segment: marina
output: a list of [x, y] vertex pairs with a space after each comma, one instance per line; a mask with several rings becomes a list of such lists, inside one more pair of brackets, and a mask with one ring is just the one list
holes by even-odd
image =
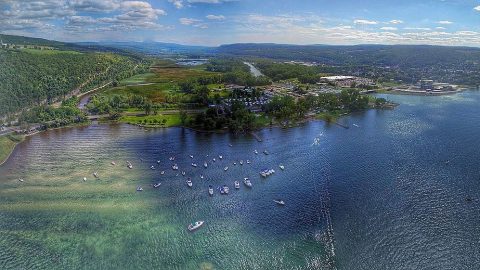
[[[131, 269], [142, 265], [151, 270], [163, 264], [173, 269], [243, 269], [308, 269], [313, 265], [320, 266], [312, 269], [368, 269], [381, 270], [390, 264], [401, 265], [412, 251], [419, 259], [403, 269], [428, 264], [436, 269], [465, 268], [478, 261], [473, 248], [480, 237], [478, 230], [478, 197], [474, 191], [479, 189], [479, 160], [477, 151], [468, 146], [480, 144], [477, 126], [468, 124], [479, 120], [478, 104], [480, 97], [477, 92], [463, 92], [454, 98], [450, 97], [395, 96], [389, 98], [403, 105], [396, 110], [382, 112], [370, 111], [340, 119], [342, 123], [353, 127], [354, 122], [362, 128], [345, 129], [322, 122], [311, 122], [293, 129], [271, 128], [258, 133], [264, 140], [260, 143], [250, 138], [218, 134], [203, 134], [181, 129], [146, 130], [135, 126], [102, 124], [43, 132], [30, 137], [17, 146], [10, 159], [0, 167], [0, 227], [5, 228], [0, 237], [0, 250], [12, 265], [34, 265], [38, 268], [56, 269], [59, 264], [73, 267]], [[189, 233], [188, 225], [204, 221], [194, 234]], [[449, 249], [424, 249], [421, 244], [426, 242]], [[457, 240], [444, 237], [453, 229], [461, 234]], [[15, 249], [32, 255], [24, 258], [15, 257]], [[259, 172], [276, 171], [265, 178]], [[23, 222], [11, 227], [12, 221], [20, 218]], [[433, 218], [441, 220], [433, 226], [429, 221]], [[387, 244], [395, 243], [396, 250], [388, 249]], [[94, 171], [100, 177], [92, 182]], [[293, 250], [302, 256], [289, 256]], [[432, 107], [439, 112], [431, 115]], [[125, 166], [127, 159], [133, 168]], [[290, 142], [287, 152], [285, 141]], [[257, 156], [254, 149], [261, 149]], [[191, 249], [199, 251], [192, 255]]]

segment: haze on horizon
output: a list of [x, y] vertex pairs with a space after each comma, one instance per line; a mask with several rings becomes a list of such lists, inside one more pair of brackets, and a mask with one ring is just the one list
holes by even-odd
[[420, 2], [413, 0], [398, 1], [386, 0], [376, 0], [358, 1], [353, 0], [325, 1], [306, 0], [301, 2], [292, 0], [279, 1], [273, 0], [258, 1], [252, 0], [151, 0], [132, 1], [112, 0], [46, 0], [30, 1], [0, 0], [0, 33], [38, 37], [70, 42], [91, 41], [147, 41], [170, 42], [193, 45], [215, 45], [235, 43], [332, 44], [419, 44], [480, 46], [480, 2], [467, 0], [428, 0]]

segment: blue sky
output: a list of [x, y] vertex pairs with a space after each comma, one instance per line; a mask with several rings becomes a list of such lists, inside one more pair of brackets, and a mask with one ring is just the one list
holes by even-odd
[[420, 1], [406, 0], [402, 1], [384, 0], [341, 0], [335, 1], [313, 0], [159, 0], [125, 1], [121, 0], [0, 0], [0, 33], [17, 34], [67, 41], [154, 41], [201, 45], [214, 45], [244, 42], [268, 42], [298, 44], [428, 44], [480, 46], [480, 1], [460, 0], [426, 0]]

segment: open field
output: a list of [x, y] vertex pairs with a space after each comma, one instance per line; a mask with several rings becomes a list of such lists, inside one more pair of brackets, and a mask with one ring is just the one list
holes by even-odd
[[[132, 124], [138, 124], [146, 126], [154, 126], [169, 127], [180, 126], [181, 124], [180, 115], [178, 114], [166, 115], [159, 114], [157, 115], [151, 115], [145, 116], [147, 115], [131, 116], [122, 116], [119, 120], [120, 122]], [[165, 124], [163, 124], [164, 119], [165, 120], [166, 120]], [[145, 124], [145, 120], [147, 121]]]
[[6, 161], [6, 160], [9, 156], [13, 150], [15, 146], [23, 140], [23, 137], [11, 135], [7, 135], [3, 136], [0, 136], [0, 164], [1, 164]]
[[149, 83], [149, 79], [156, 76], [156, 74], [154, 73], [146, 73], [142, 74], [139, 74], [129, 78], [120, 81], [120, 85], [129, 85], [142, 84]]

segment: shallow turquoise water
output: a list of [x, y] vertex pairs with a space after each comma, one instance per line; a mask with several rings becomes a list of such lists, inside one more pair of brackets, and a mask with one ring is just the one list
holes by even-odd
[[[0, 170], [0, 268], [25, 269], [366, 269], [475, 269], [480, 263], [479, 232], [480, 147], [480, 92], [466, 92], [453, 96], [437, 97], [387, 96], [402, 105], [394, 110], [364, 112], [341, 119], [350, 129], [315, 121], [293, 129], [266, 129], [258, 133], [265, 140], [261, 143], [249, 137], [237, 137], [226, 134], [202, 134], [177, 128], [162, 130], [146, 130], [126, 125], [100, 125], [51, 131], [31, 137], [17, 148], [11, 158]], [[170, 156], [175, 156], [181, 170], [193, 179], [193, 189], [186, 186], [184, 177], [171, 170]], [[208, 197], [207, 185], [219, 186], [225, 184], [230, 186], [230, 195]], [[254, 186], [250, 191], [242, 185], [240, 190], [233, 190], [233, 181], [250, 177]], [[192, 234], [185, 227], [194, 220], [205, 220], [205, 226]], [[275, 168], [276, 174], [262, 180], [258, 172], [265, 168]], [[285, 199], [286, 207], [275, 206], [273, 199]], [[252, 164], [240, 166], [237, 161], [251, 159]], [[125, 167], [126, 159], [134, 164], [132, 171]], [[162, 182], [160, 189], [152, 189], [151, 184]], [[95, 180], [92, 175], [97, 170], [101, 179]], [[134, 191], [139, 184], [144, 188], [143, 192]], [[202, 168], [203, 161], [209, 161], [208, 169]], [[285, 164], [285, 172], [278, 169], [279, 164]], [[266, 148], [271, 155], [260, 154]], [[200, 167], [189, 166], [195, 161]], [[113, 159], [117, 166], [109, 165]]]

